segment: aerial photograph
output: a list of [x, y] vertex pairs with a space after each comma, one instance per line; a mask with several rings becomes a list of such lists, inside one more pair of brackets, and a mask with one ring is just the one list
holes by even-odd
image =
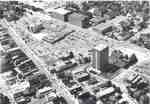
[[142, 0], [0, 0], [0, 104], [150, 104], [150, 1]]

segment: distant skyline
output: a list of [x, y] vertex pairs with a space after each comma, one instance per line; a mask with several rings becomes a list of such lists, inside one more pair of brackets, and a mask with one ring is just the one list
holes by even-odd
[[[1, 1], [16, 1], [29, 2], [38, 1], [51, 2], [57, 2], [70, 1], [80, 2], [87, 1], [144, 1], [142, 0], [0, 0]], [[148, 0], [143, 0], [146, 1], [150, 1]]]

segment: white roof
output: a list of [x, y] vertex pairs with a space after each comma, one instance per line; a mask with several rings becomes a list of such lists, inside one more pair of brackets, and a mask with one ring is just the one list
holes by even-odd
[[102, 97], [103, 96], [111, 93], [114, 92], [115, 89], [113, 87], [109, 87], [111, 88], [108, 88], [104, 90], [97, 93], [98, 98], [99, 97]]
[[40, 41], [46, 36], [49, 34], [45, 33], [37, 33], [35, 34], [31, 34], [34, 38]]
[[15, 84], [11, 86], [11, 89], [13, 93], [16, 93], [24, 91], [25, 89], [30, 87], [30, 85], [28, 81], [23, 81], [25, 82], [18, 82]]
[[95, 49], [100, 51], [108, 47], [108, 45], [106, 44], [100, 44], [93, 49]]
[[63, 15], [69, 13], [70, 13], [70, 11], [63, 8], [58, 8], [56, 9], [55, 9], [51, 12], [55, 12]]
[[48, 91], [51, 91], [53, 89], [50, 87], [45, 87], [43, 88], [38, 90], [39, 94], [40, 93]]
[[72, 11], [67, 10], [63, 8], [55, 8], [57, 9], [52, 8], [48, 8], [47, 7], [46, 12], [53, 12], [58, 13], [63, 15], [71, 12]]
[[94, 13], [94, 10], [97, 8], [92, 8], [88, 10], [89, 12]]
[[0, 51], [3, 51], [4, 50], [1, 44], [0, 45]]

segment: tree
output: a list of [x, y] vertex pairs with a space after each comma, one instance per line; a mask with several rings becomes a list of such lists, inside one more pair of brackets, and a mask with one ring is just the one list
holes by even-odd
[[0, 18], [3, 18], [3, 10], [0, 10]]
[[141, 28], [142, 29], [147, 28], [147, 25], [145, 21], [143, 21], [143, 22], [139, 24]]
[[0, 104], [10, 104], [9, 98], [6, 96], [4, 96], [1, 92], [0, 95]]
[[67, 2], [66, 5], [66, 9], [68, 9], [74, 11], [79, 11], [80, 9], [78, 5], [73, 2]]
[[83, 2], [82, 5], [82, 11], [88, 11], [90, 9], [90, 5], [86, 2]]
[[130, 63], [133, 64], [137, 62], [138, 60], [135, 54], [133, 54], [130, 58]]

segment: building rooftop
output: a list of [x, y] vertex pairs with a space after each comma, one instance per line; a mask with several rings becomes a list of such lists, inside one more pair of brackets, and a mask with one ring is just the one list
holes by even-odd
[[95, 49], [101, 51], [103, 49], [107, 48], [109, 46], [106, 44], [100, 44], [93, 49]]
[[102, 23], [98, 25], [97, 24], [94, 28], [93, 26], [93, 30], [97, 30], [97, 31], [101, 32], [105, 29], [113, 26], [120, 23], [122, 21], [126, 21], [126, 17], [122, 16], [117, 16], [117, 17], [111, 20], [104, 23]]
[[80, 13], [74, 13], [70, 14], [69, 18], [77, 19], [81, 20], [85, 20], [83, 19], [87, 18], [87, 16]]
[[63, 8], [59, 8], [55, 9], [47, 9], [48, 12], [53, 12], [58, 13], [64, 15], [71, 12], [72, 11], [67, 10]]
[[4, 50], [1, 44], [0, 45], [0, 51]]

